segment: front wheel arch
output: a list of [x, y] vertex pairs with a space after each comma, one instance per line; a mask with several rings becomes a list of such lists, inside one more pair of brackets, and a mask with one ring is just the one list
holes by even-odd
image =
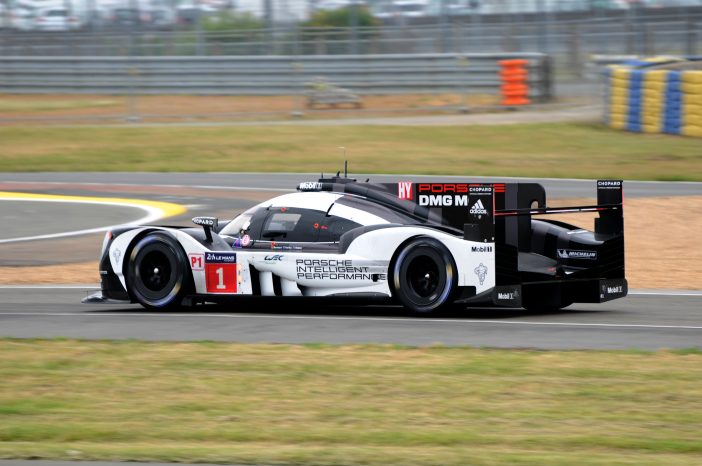
[[[123, 271], [128, 294], [133, 302], [137, 302], [147, 309], [169, 310], [179, 307], [184, 297], [193, 291], [194, 287], [192, 274], [189, 267], [186, 254], [182, 247], [174, 236], [167, 232], [156, 230], [149, 230], [135, 237], [128, 249]], [[152, 271], [158, 268], [166, 269], [168, 276], [163, 278], [160, 283], [154, 284], [152, 277], [147, 277], [144, 272], [149, 268], [147, 262], [154, 260], [161, 263], [162, 267], [156, 265]]]

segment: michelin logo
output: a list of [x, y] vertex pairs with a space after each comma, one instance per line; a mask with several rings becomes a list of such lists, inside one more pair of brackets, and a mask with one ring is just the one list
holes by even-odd
[[484, 206], [481, 199], [477, 199], [479, 200], [470, 208], [470, 214], [479, 215], [486, 215], [487, 211]]
[[578, 259], [597, 260], [597, 251], [576, 250], [562, 249], [557, 249], [557, 255], [559, 259]]

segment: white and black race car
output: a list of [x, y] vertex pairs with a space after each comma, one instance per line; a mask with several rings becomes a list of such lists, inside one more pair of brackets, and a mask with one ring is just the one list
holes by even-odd
[[[235, 302], [240, 295], [260, 296], [382, 299], [399, 303], [414, 312], [427, 313], [455, 304], [558, 309], [576, 302], [602, 302], [626, 296], [628, 286], [624, 274], [624, 246], [621, 180], [597, 181], [597, 205], [547, 208], [544, 187], [534, 183], [412, 183], [372, 184], [338, 176], [300, 184], [297, 192], [279, 196], [256, 205], [227, 223], [211, 217], [197, 217], [192, 220], [200, 227], [147, 226], [116, 228], [106, 234], [100, 263], [101, 291], [85, 300], [91, 302], [120, 300], [139, 303], [149, 309], [166, 309], [206, 302]], [[599, 212], [592, 232], [559, 221], [533, 219], [538, 215], [583, 211]]]

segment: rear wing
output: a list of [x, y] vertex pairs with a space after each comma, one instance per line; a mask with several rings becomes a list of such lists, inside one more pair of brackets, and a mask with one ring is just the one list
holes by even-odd
[[[597, 212], [601, 215], [595, 220], [595, 233], [616, 235], [623, 234], [623, 180], [597, 180], [597, 205], [592, 205], [550, 208], [546, 207], [519, 207], [526, 201], [532, 203], [541, 201], [537, 198], [529, 201], [530, 197], [517, 198], [517, 207], [497, 209], [493, 212], [495, 217], [525, 216], [555, 214], [587, 212]], [[507, 204], [506, 200], [496, 200], [496, 204]]]

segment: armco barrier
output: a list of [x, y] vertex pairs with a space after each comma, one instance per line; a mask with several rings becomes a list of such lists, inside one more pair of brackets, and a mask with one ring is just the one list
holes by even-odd
[[[606, 104], [606, 121], [613, 128], [635, 132], [671, 134], [702, 137], [702, 70], [660, 69], [664, 64], [652, 67], [639, 68], [632, 66], [619, 66], [610, 68], [606, 72], [607, 85]], [[680, 62], [675, 62], [676, 68], [684, 68]]]
[[160, 57], [0, 57], [0, 93], [29, 94], [68, 93], [117, 94], [204, 94], [227, 95], [292, 95], [304, 92], [305, 85], [322, 76], [333, 84], [347, 88], [358, 94], [387, 94], [431, 92], [498, 93], [500, 88], [499, 68], [498, 61], [505, 59], [525, 59], [529, 73], [530, 98], [543, 101], [551, 97], [551, 69], [548, 56], [540, 53], [513, 53], [509, 54], [416, 54], [410, 55], [268, 56]]

